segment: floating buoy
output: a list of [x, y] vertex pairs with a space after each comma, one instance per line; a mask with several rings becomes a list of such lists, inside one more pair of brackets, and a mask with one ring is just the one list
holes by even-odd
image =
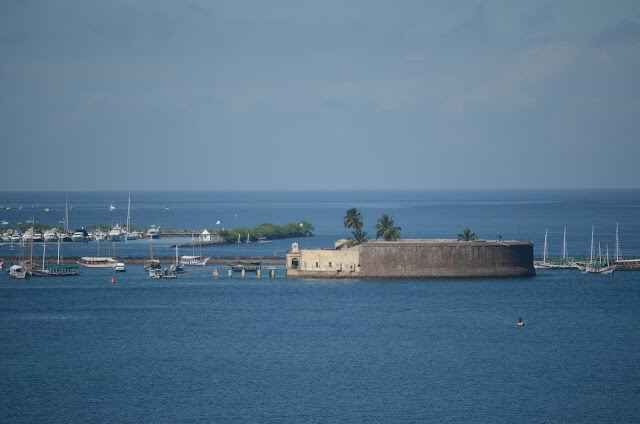
[[522, 321], [522, 317], [520, 317], [518, 322], [517, 325], [517, 326], [522, 327], [526, 324]]
[[111, 281], [109, 282], [112, 284], [116, 283], [115, 282], [115, 277], [112, 277]]

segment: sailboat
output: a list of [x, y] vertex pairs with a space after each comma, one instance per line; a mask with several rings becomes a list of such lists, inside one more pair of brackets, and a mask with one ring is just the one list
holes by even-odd
[[[238, 253], [239, 254], [240, 235], [238, 235], [238, 244], [237, 255], [235, 264], [229, 264], [230, 270], [237, 272], [241, 271], [250, 272], [257, 272], [261, 266], [261, 262], [245, 262], [239, 261]], [[251, 235], [247, 234], [247, 259], [248, 257], [248, 243], [250, 243], [250, 236]]]
[[150, 259], [144, 262], [144, 269], [154, 270], [157, 269], [161, 269], [161, 265], [159, 260], [153, 259], [153, 238], [149, 238], [150, 244]]
[[547, 261], [548, 250], [547, 243], [548, 229], [545, 229], [545, 235], [543, 253], [543, 262], [538, 261], [534, 262], [534, 268], [539, 269], [548, 269], [552, 268], [559, 269], [568, 269], [574, 267], [574, 265], [568, 261], [567, 253], [566, 232], [566, 227], [564, 227], [563, 242], [563, 248], [562, 261], [553, 260], [551, 261]]
[[46, 243], [43, 243], [43, 251], [42, 264], [41, 268], [33, 268], [31, 271], [33, 276], [45, 277], [58, 276], [75, 276], [79, 275], [79, 269], [78, 265], [74, 265], [60, 264], [60, 240], [58, 240], [58, 257], [57, 264], [53, 265], [45, 265], [46, 251]]
[[[193, 255], [189, 256], [182, 256], [181, 261], [184, 265], [195, 266], [205, 266], [208, 261], [210, 257], [203, 258], [201, 255], [197, 256], [195, 254], [195, 244], [192, 233], [192, 241]], [[176, 248], [177, 251], [177, 245]], [[177, 261], [177, 256], [176, 259]]]
[[612, 274], [616, 267], [615, 265], [611, 265], [609, 261], [608, 252], [608, 245], [607, 248], [607, 258], [605, 263], [602, 259], [600, 244], [599, 245], [599, 258], [597, 262], [595, 262], [594, 253], [594, 226], [592, 226], [591, 246], [590, 251], [590, 257], [589, 262], [582, 267], [580, 267], [583, 273], [593, 273], [608, 274]]
[[172, 274], [184, 273], [184, 264], [179, 261], [178, 258], [178, 246], [176, 243], [175, 250], [175, 263], [171, 265], [170, 269]]
[[133, 240], [137, 240], [142, 238], [142, 233], [138, 231], [131, 231], [130, 224], [130, 211], [131, 197], [129, 192], [126, 224], [125, 233], [125, 239], [126, 241]]

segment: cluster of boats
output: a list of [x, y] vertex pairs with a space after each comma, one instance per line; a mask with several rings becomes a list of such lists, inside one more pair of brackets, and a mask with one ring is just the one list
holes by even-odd
[[83, 228], [68, 232], [51, 229], [41, 232], [37, 230], [29, 229], [23, 232], [16, 229], [8, 229], [0, 235], [0, 240], [5, 243], [13, 243], [17, 244], [35, 242], [33, 243], [46, 242], [50, 243], [59, 241], [64, 242], [113, 241], [111, 242], [130, 240], [136, 240], [144, 238], [151, 238], [156, 239], [161, 237], [160, 227], [153, 226], [144, 233], [141, 231], [129, 231], [117, 225], [107, 232], [99, 230], [92, 232], [87, 231]]
[[573, 268], [578, 269], [584, 273], [612, 274], [616, 268], [619, 257], [620, 244], [619, 240], [618, 225], [616, 225], [616, 261], [610, 259], [608, 246], [606, 246], [606, 255], [603, 257], [600, 243], [598, 243], [598, 256], [595, 255], [595, 250], [594, 237], [595, 227], [592, 225], [590, 256], [588, 260], [569, 260], [567, 253], [566, 232], [566, 226], [564, 232], [563, 251], [562, 258], [553, 260], [547, 258], [547, 241], [548, 231], [545, 229], [545, 234], [543, 252], [543, 261], [534, 261], [534, 267], [537, 269], [569, 269]]

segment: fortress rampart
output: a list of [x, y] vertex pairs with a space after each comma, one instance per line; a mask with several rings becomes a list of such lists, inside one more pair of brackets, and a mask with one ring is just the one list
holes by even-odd
[[511, 241], [467, 241], [424, 239], [410, 239], [391, 242], [369, 240], [361, 245], [349, 247], [346, 240], [337, 241], [333, 249], [299, 249], [295, 242], [291, 250], [287, 252], [287, 276], [294, 278], [381, 278], [392, 279], [431, 278], [505, 278], [534, 276], [535, 272], [533, 265], [533, 245], [527, 242]]

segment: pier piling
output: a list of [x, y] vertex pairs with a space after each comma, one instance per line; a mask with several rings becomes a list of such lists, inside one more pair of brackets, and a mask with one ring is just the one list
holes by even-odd
[[256, 278], [259, 279], [261, 278], [261, 270], [259, 267], [256, 272]]
[[213, 278], [217, 279], [219, 276], [218, 272], [217, 267], [215, 267], [213, 273]]

